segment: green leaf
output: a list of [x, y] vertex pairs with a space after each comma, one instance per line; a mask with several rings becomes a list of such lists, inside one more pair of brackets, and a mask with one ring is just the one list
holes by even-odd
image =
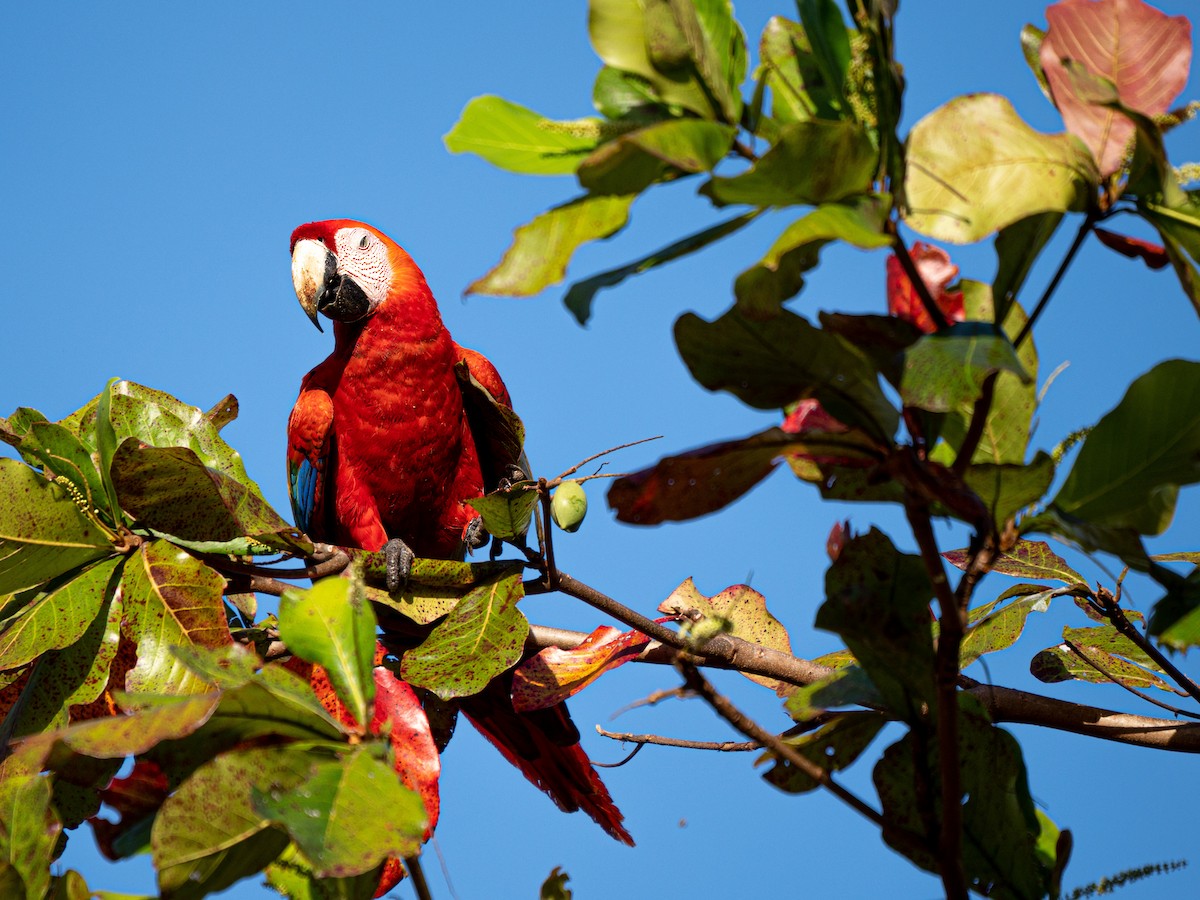
[[[969, 888], [993, 897], [1020, 898], [1045, 896], [1051, 874], [1049, 862], [1038, 853], [1037, 844], [1042, 827], [1036, 817], [1019, 744], [1007, 732], [992, 725], [973, 697], [960, 694], [958, 755], [961, 768], [963, 835], [963, 865]], [[941, 806], [938, 757], [936, 741], [920, 741], [911, 733], [886, 749], [873, 774], [885, 821], [884, 840], [923, 868], [937, 872], [937, 861], [933, 852], [912, 854], [908, 844], [897, 843], [893, 835], [903, 830], [921, 846], [936, 848]]]
[[1012, 372], [1025, 384], [1033, 380], [1024, 370], [1010, 341], [992, 325], [980, 322], [963, 322], [937, 333], [924, 336], [905, 352], [905, 368], [901, 379], [900, 392], [905, 404], [936, 412], [948, 412], [962, 405], [972, 403], [980, 396], [983, 383], [989, 375], [1002, 371]]
[[771, 90], [771, 115], [781, 123], [804, 121], [814, 118], [837, 119], [831, 87], [824, 83], [803, 26], [780, 16], [774, 16], [766, 24], [760, 40], [760, 67], [755, 77]]
[[1200, 191], [1189, 191], [1184, 194], [1185, 199], [1173, 205], [1163, 205], [1144, 199], [1139, 199], [1138, 212], [1157, 229], [1183, 289], [1198, 313], [1200, 313], [1200, 271], [1197, 267], [1200, 262]]
[[1089, 523], [1112, 528], [1131, 528], [1141, 534], [1160, 534], [1172, 520], [1179, 486], [1200, 480], [1200, 363], [1169, 359], [1134, 381], [1119, 404], [1101, 419], [1088, 435], [1063, 486], [1052, 503], [1058, 511]]
[[289, 844], [276, 861], [267, 867], [264, 874], [267, 885], [290, 900], [367, 900], [372, 897], [380, 881], [380, 874], [378, 870], [369, 871], [361, 875], [341, 879], [316, 877], [311, 864], [297, 848], [295, 844]]
[[664, 102], [689, 109], [704, 118], [721, 120], [732, 124], [740, 121], [741, 101], [738, 90], [746, 72], [744, 37], [732, 15], [730, 0], [699, 0], [693, 3], [676, 0], [590, 0], [589, 31], [594, 49], [607, 65], [645, 78]]
[[221, 891], [243, 878], [254, 875], [279, 855], [289, 841], [287, 835], [273, 826], [270, 819], [256, 810], [252, 798], [255, 788], [290, 779], [294, 773], [290, 763], [295, 752], [285, 747], [263, 747], [223, 753], [195, 770], [163, 804], [155, 818], [151, 834], [151, 846], [160, 892], [179, 900], [193, 900]]
[[832, 416], [849, 425], [859, 427], [879, 443], [889, 443], [900, 417], [883, 393], [876, 372], [852, 346], [839, 337], [812, 326], [805, 319], [785, 310], [765, 321], [746, 318], [736, 308], [710, 323], [691, 313], [681, 316], [674, 326], [676, 344], [693, 377], [708, 390], [727, 390], [752, 407], [776, 410], [804, 398], [815, 397]]
[[738, 304], [748, 315], [771, 314], [782, 303], [800, 291], [804, 282], [803, 274], [818, 266], [820, 250], [832, 241], [843, 241], [861, 249], [876, 249], [889, 246], [891, 240], [883, 231], [892, 203], [888, 194], [869, 194], [848, 199], [845, 203], [824, 204], [787, 227], [757, 264], [742, 272], [736, 279], [734, 288]]
[[513, 242], [498, 265], [467, 287], [467, 292], [507, 296], [531, 296], [564, 278], [567, 264], [577, 248], [585, 242], [609, 237], [624, 227], [628, 219], [629, 209], [636, 195], [620, 196], [584, 196], [543, 213], [527, 224], [516, 229]]
[[593, 106], [603, 115], [612, 120], [628, 117], [626, 121], [650, 120], [667, 115], [662, 99], [648, 80], [638, 75], [608, 66], [603, 66], [597, 75], [593, 89]]
[[[334, 759], [298, 749], [280, 754], [287, 760], [281, 765], [291, 771], [269, 787], [254, 787], [252, 794], [253, 809], [285, 828], [320, 877], [345, 877], [371, 870], [389, 856], [405, 857], [417, 854], [428, 821], [419, 795], [404, 786], [393, 769], [374, 756], [370, 747], [360, 747]], [[274, 775], [257, 781], [276, 781]]]
[[1090, 153], [1073, 135], [1046, 135], [1033, 130], [1020, 119], [1006, 98], [992, 94], [971, 94], [951, 101], [915, 124], [908, 139], [905, 191], [909, 210], [905, 222], [917, 232], [939, 240], [968, 244], [1036, 213], [1084, 210], [1099, 177]]
[[571, 878], [557, 866], [552, 869], [550, 874], [542, 884], [539, 894], [539, 900], [572, 900], [573, 892], [566, 888], [566, 884]]
[[514, 540], [527, 532], [533, 512], [538, 503], [540, 496], [536, 489], [536, 482], [522, 481], [479, 498], [469, 499], [465, 502], [479, 513], [489, 534], [503, 540]]
[[1050, 455], [1039, 451], [1030, 465], [1004, 464], [983, 464], [970, 466], [964, 474], [964, 479], [969, 487], [982, 499], [992, 513], [993, 520], [999, 528], [1011, 517], [1041, 500], [1051, 486], [1055, 472], [1054, 460]]
[[571, 285], [564, 298], [564, 304], [581, 325], [586, 325], [591, 315], [591, 307], [595, 296], [600, 290], [617, 285], [628, 278], [695, 252], [739, 230], [761, 214], [761, 210], [754, 210], [697, 232], [661, 248], [633, 262], [601, 273]]
[[297, 546], [301, 534], [270, 507], [255, 486], [249, 488], [221, 471], [207, 467], [196, 452], [187, 447], [165, 447], [141, 446], [138, 438], [126, 438], [114, 453], [111, 469], [112, 480], [123, 508], [135, 518], [140, 527], [192, 541], [213, 542], [235, 541], [246, 536], [269, 547], [288, 549]]
[[997, 272], [992, 284], [992, 297], [997, 301], [994, 320], [998, 325], [1005, 324], [1005, 319], [1013, 303], [1017, 302], [1022, 288], [1034, 263], [1057, 229], [1063, 218], [1062, 212], [1038, 213], [1019, 220], [999, 230], [993, 244], [997, 257]]
[[[827, 772], [833, 772], [845, 769], [857, 759], [886, 724], [884, 717], [874, 712], [849, 712], [834, 716], [832, 720], [813, 733], [787, 738], [786, 742], [802, 755]], [[819, 786], [810, 776], [783, 758], [768, 752], [758, 761], [771, 760], [776, 764], [763, 775], [765, 781], [788, 793], [805, 793]]]
[[922, 705], [932, 702], [934, 694], [933, 669], [934, 657], [929, 608], [934, 593], [920, 556], [899, 553], [884, 534], [873, 527], [869, 533], [849, 540], [826, 573], [826, 599], [816, 614], [816, 628], [838, 633], [885, 700], [888, 708], [903, 720], [922, 718]]
[[376, 618], [365, 598], [360, 580], [331, 577], [320, 581], [307, 591], [287, 590], [280, 601], [279, 616], [280, 638], [297, 656], [324, 667], [338, 696], [364, 730], [370, 721], [375, 685], [373, 671], [376, 646]]
[[17, 460], [0, 457], [0, 495], [6, 499], [0, 506], [0, 595], [13, 593], [33, 587], [109, 554], [113, 548], [104, 530], [84, 514], [66, 490]]
[[843, 666], [830, 675], [793, 691], [784, 705], [790, 716], [799, 723], [810, 721], [830, 709], [845, 706], [860, 705], [881, 706], [884, 701], [871, 679], [861, 667], [851, 664]]
[[45, 652], [70, 646], [80, 639], [93, 623], [112, 594], [112, 576], [120, 561], [119, 557], [110, 557], [100, 561], [57, 588], [40, 596], [16, 616], [6, 621], [0, 635], [0, 670], [14, 669], [32, 661]]
[[80, 638], [60, 655], [56, 661], [65, 669], [77, 671], [82, 667], [85, 672], [64, 702], [67, 706], [87, 704], [97, 700], [109, 682], [111, 665], [117, 654], [120, 636], [120, 626], [123, 615], [123, 603], [114, 593]]
[[[391, 607], [418, 624], [427, 625], [448, 614], [465, 594], [478, 584], [523, 571], [523, 562], [513, 560], [478, 563], [471, 563], [443, 560], [427, 560], [418, 558], [414, 562], [408, 583], [400, 593], [390, 595], [384, 590], [367, 585], [365, 589], [369, 601]], [[382, 583], [384, 576], [384, 564], [369, 562], [364, 565], [364, 574], [373, 574]]]
[[1040, 61], [1040, 49], [1046, 34], [1045, 31], [1031, 24], [1027, 24], [1021, 29], [1020, 40], [1024, 59], [1034, 75], [1043, 94], [1047, 99], [1052, 101], [1050, 89]]
[[[1056, 683], [1073, 680], [1095, 683], [1115, 683], [1139, 689], [1151, 687], [1179, 695], [1183, 694], [1164, 678], [1165, 672], [1131, 641], [1121, 635], [1110, 624], [1101, 627], [1079, 629], [1063, 628], [1064, 643], [1041, 651], [1032, 658], [1030, 665], [1031, 675], [1045, 683]], [[1083, 655], [1082, 657], [1068, 646], [1065, 641], [1071, 641]]]
[[89, 449], [70, 430], [59, 424], [35, 419], [42, 415], [34, 410], [19, 409], [7, 420], [0, 420], [0, 439], [12, 444], [31, 465], [42, 465], [50, 478], [65, 476], [83, 498], [83, 509], [90, 510], [102, 507], [109, 522], [116, 522], [112, 510], [107, 508], [107, 499], [103, 483]]
[[516, 606], [523, 595], [523, 588], [518, 573], [490, 583], [476, 587], [462, 599], [421, 645], [404, 654], [400, 676], [413, 686], [425, 688], [444, 700], [477, 694], [496, 676], [514, 665], [520, 658], [530, 625]]
[[814, 205], [838, 201], [869, 192], [877, 165], [878, 154], [866, 131], [856, 123], [813, 120], [787, 124], [782, 128], [777, 142], [748, 171], [734, 177], [715, 177], [701, 190], [718, 204], [745, 203], [759, 206]]
[[469, 100], [458, 121], [444, 138], [445, 147], [452, 153], [473, 153], [502, 169], [523, 174], [548, 175], [570, 174], [596, 147], [604, 135], [602, 121], [594, 118], [563, 122], [550, 120], [524, 107], [494, 95], [486, 95]]
[[[1037, 404], [1037, 387], [1035, 381], [1038, 371], [1038, 358], [1033, 339], [1026, 339], [1017, 353], [1019, 363], [1028, 380], [1011, 371], [1001, 371], [994, 386], [992, 404], [971, 463], [999, 465], [1025, 463], [1033, 416]], [[991, 291], [987, 285], [965, 279], [961, 283], [964, 299], [964, 310], [968, 320], [987, 323], [996, 320]], [[974, 413], [974, 401], [963, 401], [943, 422], [941, 436], [956, 452], [967, 432]], [[1026, 316], [1021, 306], [1013, 304], [1006, 317], [1003, 330], [1010, 340], [1014, 340], [1026, 322]]]
[[648, 125], [620, 136], [598, 148], [580, 164], [577, 172], [580, 185], [592, 194], [622, 195], [639, 193], [656, 181], [667, 180], [683, 175], [709, 171], [729, 152], [735, 133], [733, 126], [691, 119], [675, 119]]
[[846, 110], [847, 105], [843, 90], [850, 64], [851, 55], [849, 34], [841, 14], [833, 0], [798, 0], [797, 7], [801, 22], [812, 47], [812, 55], [824, 83], [836, 102], [836, 110]]
[[[991, 571], [1015, 577], [1058, 581], [1064, 585], [1086, 584], [1086, 580], [1076, 572], [1044, 542], [1021, 540], [1009, 551], [998, 555]], [[943, 553], [943, 557], [954, 566], [965, 571], [970, 557], [966, 550], [956, 550]]]
[[11, 874], [0, 877], [0, 887], [5, 888], [5, 896], [18, 897], [41, 900], [50, 888], [50, 871], [56, 855], [55, 850], [62, 828], [51, 806], [51, 787], [49, 778], [34, 774], [5, 780], [0, 790], [0, 869], [7, 869]]
[[960, 668], [965, 669], [984, 654], [1006, 649], [1014, 644], [1023, 631], [1026, 620], [1030, 612], [1045, 612], [1049, 607], [1052, 591], [1041, 591], [1018, 599], [997, 609], [993, 607], [971, 624], [963, 638], [960, 649]]
[[223, 577], [194, 557], [165, 541], [158, 540], [143, 544], [125, 567], [122, 581], [124, 610], [131, 638], [137, 641], [137, 664], [126, 676], [126, 688], [134, 693], [183, 694], [208, 692], [210, 686], [186, 667], [174, 652], [174, 648], [193, 644], [213, 648], [228, 645], [231, 641], [221, 598], [225, 584]]

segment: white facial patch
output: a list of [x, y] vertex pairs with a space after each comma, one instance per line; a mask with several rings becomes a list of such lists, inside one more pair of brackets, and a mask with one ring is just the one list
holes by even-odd
[[361, 227], [339, 229], [335, 236], [336, 248], [335, 252], [338, 259], [338, 273], [353, 279], [367, 296], [372, 312], [384, 301], [390, 288], [391, 266], [387, 250], [383, 243], [373, 232]]

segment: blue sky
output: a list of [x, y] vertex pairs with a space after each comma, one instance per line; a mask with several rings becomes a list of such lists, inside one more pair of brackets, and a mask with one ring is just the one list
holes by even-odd
[[[0, 415], [26, 405], [60, 419], [121, 375], [206, 408], [230, 391], [241, 400], [241, 418], [225, 431], [274, 506], [287, 510], [282, 434], [300, 379], [331, 347], [299, 310], [289, 282], [288, 235], [301, 222], [341, 216], [370, 220], [403, 244], [424, 270], [456, 340], [486, 352], [503, 374], [527, 426], [534, 468], [551, 476], [604, 447], [660, 433], [666, 439], [616, 456], [609, 468], [632, 471], [671, 451], [760, 430], [776, 419], [692, 383], [672, 344], [670, 325], [686, 309], [713, 318], [730, 305], [732, 277], [758, 258], [795, 214], [774, 213], [710, 251], [600, 294], [591, 327], [580, 329], [560, 305], [561, 287], [529, 300], [460, 297], [465, 286], [499, 260], [514, 227], [577, 192], [571, 178], [521, 178], [446, 152], [441, 139], [471, 96], [494, 92], [556, 118], [587, 116], [597, 61], [587, 42], [585, 4], [534, 0], [522, 4], [226, 3], [19, 4], [5, 11], [9, 45], [0, 60], [0, 108], [5, 118], [0, 256], [10, 284], [0, 355]], [[830, 797], [782, 795], [760, 781], [751, 756], [648, 748], [631, 765], [603, 773], [639, 845], [634, 851], [612, 842], [582, 815], [563, 816], [464, 724], [446, 754], [438, 846], [458, 897], [533, 896], [553, 866], [563, 866], [579, 896], [746, 896], [791, 886], [816, 896], [936, 896], [940, 884], [883, 847], [874, 828]], [[810, 657], [837, 648], [833, 637], [810, 628], [822, 594], [825, 537], [832, 523], [848, 516], [860, 532], [876, 523], [905, 548], [913, 545], [894, 509], [820, 504], [814, 491], [781, 473], [727, 511], [692, 524], [636, 529], [614, 523], [596, 489], [584, 529], [555, 543], [562, 568], [646, 613], [690, 575], [705, 594], [748, 580], [789, 628], [796, 653]], [[1045, 448], [1112, 408], [1131, 379], [1166, 357], [1195, 357], [1198, 323], [1169, 270], [1153, 273], [1094, 244], [1085, 249], [1037, 332], [1043, 379], [1064, 360], [1071, 363], [1047, 395], [1034, 445]], [[1034, 796], [1059, 825], [1074, 829], [1076, 852], [1065, 882], [1079, 885], [1121, 869], [1194, 855], [1194, 784], [1194, 760], [1019, 727]], [[947, 3], [904, 0], [896, 38], [908, 81], [906, 127], [956, 94], [1002, 91], [1031, 125], [1050, 132], [1063, 127], [1022, 61], [1017, 34], [1025, 22], [1045, 23], [1039, 2]], [[628, 665], [572, 701], [592, 758], [616, 761], [625, 749], [590, 734], [592, 725], [700, 739], [734, 737], [700, 702], [669, 701], [608, 719], [626, 704], [677, 682], [668, 669]], [[580, 252], [569, 273], [577, 278], [628, 260], [714, 220], [687, 180], [637, 203], [626, 233]], [[883, 255], [829, 250], [794, 310], [883, 311]], [[973, 676], [1041, 691], [1027, 673], [1028, 659], [1081, 617], [1066, 605], [1038, 618], [1014, 650]], [[150, 892], [149, 868], [140, 861], [112, 868], [97, 859], [83, 830], [71, 839], [65, 864], [82, 870], [93, 888]], [[588, 630], [605, 620], [565, 597], [537, 597], [525, 603], [530, 620]], [[769, 727], [787, 727], [774, 698], [729, 673], [716, 682]], [[1200, 895], [1200, 859], [1189, 870], [1126, 890], [1128, 898]], [[1185, 489], [1176, 523], [1155, 549], [1197, 549], [1196, 491]], [[1054, 695], [1151, 714], [1118, 689], [1054, 687]], [[795, 15], [791, 4], [756, 0], [735, 5], [753, 45], [770, 14]], [[965, 276], [991, 281], [995, 258], [988, 244], [951, 250]], [[1200, 158], [1195, 124], [1171, 138], [1174, 161]], [[1060, 239], [1034, 274], [1031, 296], [1043, 286], [1066, 243]], [[436, 897], [450, 894], [433, 854], [426, 864]], [[251, 879], [226, 892], [237, 899], [267, 896]], [[845, 783], [868, 793], [869, 765], [859, 764]], [[1157, 597], [1144, 583], [1132, 595], [1143, 610]], [[1158, 4], [1172, 15], [1195, 10], [1186, 0]], [[1007, 585], [991, 579], [979, 595], [989, 600]], [[1086, 575], [1109, 578], [1088, 562], [1070, 557]], [[947, 549], [962, 538], [941, 530]]]

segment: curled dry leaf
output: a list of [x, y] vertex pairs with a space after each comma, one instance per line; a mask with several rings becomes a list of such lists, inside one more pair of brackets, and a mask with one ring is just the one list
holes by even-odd
[[622, 632], [610, 626], [601, 626], [596, 629], [576, 648], [569, 650], [552, 647], [544, 649], [518, 666], [513, 675], [512, 703], [517, 712], [529, 712], [554, 706], [578, 692], [604, 674], [636, 657], [650, 643], [649, 638], [637, 631]]

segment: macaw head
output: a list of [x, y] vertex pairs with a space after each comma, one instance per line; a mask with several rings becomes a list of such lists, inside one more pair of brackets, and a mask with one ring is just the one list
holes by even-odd
[[351, 323], [363, 320], [375, 313], [391, 296], [419, 286], [424, 294], [429, 294], [423, 277], [413, 261], [401, 247], [373, 226], [353, 220], [340, 219], [309, 223], [296, 228], [291, 236], [292, 274], [295, 291], [303, 309], [319, 330], [323, 330], [318, 317], [319, 312], [335, 322]]

